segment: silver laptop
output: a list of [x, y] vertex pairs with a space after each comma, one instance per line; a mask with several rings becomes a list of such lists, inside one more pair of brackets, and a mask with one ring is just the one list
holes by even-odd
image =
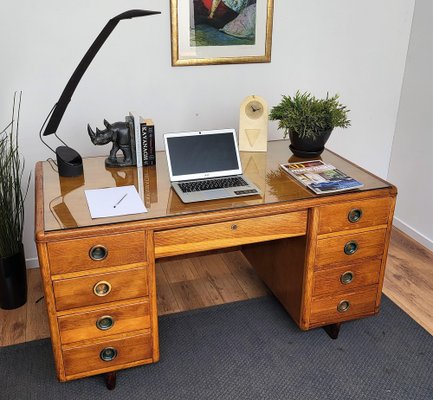
[[243, 175], [236, 138], [236, 133], [234, 129], [218, 130], [175, 133], [168, 133], [164, 135], [164, 139], [169, 171], [172, 186], [183, 202], [187, 203], [218, 199], [257, 195], [262, 192]]

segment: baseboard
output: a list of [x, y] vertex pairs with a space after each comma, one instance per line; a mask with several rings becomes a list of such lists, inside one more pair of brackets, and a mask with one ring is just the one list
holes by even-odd
[[27, 258], [26, 261], [26, 268], [29, 269], [35, 268], [39, 268], [39, 265], [38, 258]]
[[393, 223], [394, 226], [402, 231], [416, 241], [431, 251], [433, 251], [433, 241], [410, 226], [399, 219], [395, 217], [394, 216]]

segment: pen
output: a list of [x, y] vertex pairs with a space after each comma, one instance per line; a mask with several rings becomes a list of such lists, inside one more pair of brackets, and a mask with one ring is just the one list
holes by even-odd
[[116, 208], [127, 195], [129, 193], [127, 193], [112, 207], [115, 208]]

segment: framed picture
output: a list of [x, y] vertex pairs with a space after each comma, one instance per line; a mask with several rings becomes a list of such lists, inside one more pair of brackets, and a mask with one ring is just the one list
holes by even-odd
[[271, 56], [273, 9], [273, 0], [171, 0], [171, 6], [172, 66], [178, 66], [270, 62]]

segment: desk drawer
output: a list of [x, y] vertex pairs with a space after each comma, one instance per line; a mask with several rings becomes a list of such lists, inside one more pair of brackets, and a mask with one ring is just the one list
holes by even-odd
[[319, 210], [320, 215], [319, 220], [319, 228], [318, 235], [323, 234], [347, 230], [387, 224], [390, 212], [392, 199], [388, 197], [386, 198], [376, 198], [352, 202], [348, 202], [327, 206], [320, 207]]
[[118, 307], [104, 308], [94, 311], [63, 316], [58, 318], [61, 341], [65, 344], [91, 339], [102, 338], [106, 336], [146, 329], [150, 329], [150, 315], [149, 302], [145, 301]]
[[384, 249], [386, 229], [379, 229], [360, 233], [346, 233], [346, 234], [318, 240], [316, 259], [316, 266], [331, 265], [341, 263], [347, 263], [364, 258], [370, 258], [382, 256]]
[[[152, 342], [150, 334], [140, 334], [132, 337], [108, 340], [100, 343], [77, 347], [69, 347], [63, 350], [63, 355], [65, 371], [67, 376], [83, 373], [91, 371], [93, 375], [104, 371], [116, 369], [115, 366], [127, 367], [127, 364], [152, 358]], [[102, 353], [105, 359], [100, 358]]]
[[373, 286], [368, 288], [354, 292], [339, 294], [335, 294], [331, 296], [313, 298], [311, 310], [310, 325], [323, 325], [330, 324], [352, 319], [356, 317], [360, 317], [374, 314], [377, 291], [377, 286]]
[[59, 311], [77, 307], [81, 307], [121, 300], [131, 299], [148, 295], [148, 284], [147, 267], [143, 267], [117, 272], [90, 275], [82, 277], [61, 280], [53, 282], [54, 292], [57, 310]]
[[347, 292], [360, 287], [373, 285], [378, 283], [381, 265], [381, 259], [375, 259], [333, 268], [328, 268], [314, 272], [314, 279], [313, 296], [318, 296], [340, 292]]
[[77, 239], [48, 243], [48, 250], [50, 265], [51, 274], [59, 274], [80, 271], [95, 268], [138, 263], [146, 261], [145, 242], [145, 232], [133, 232], [120, 234]]
[[295, 236], [301, 236], [306, 234], [307, 216], [307, 211], [302, 211], [283, 214], [236, 220], [212, 224], [155, 232], [155, 256], [159, 257], [190, 253], [234, 246], [251, 243], [260, 242]]

